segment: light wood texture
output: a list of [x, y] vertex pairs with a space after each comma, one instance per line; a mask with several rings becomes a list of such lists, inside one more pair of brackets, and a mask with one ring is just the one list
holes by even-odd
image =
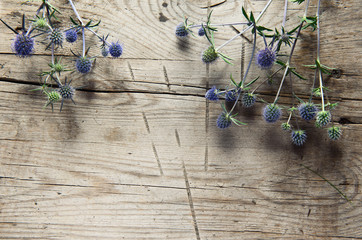
[[[258, 13], [267, 1], [217, 1], [212, 0], [186, 1], [80, 0], [75, 3], [82, 17], [103, 20], [98, 33], [105, 34], [110, 33], [112, 40], [119, 40], [124, 43], [125, 51], [121, 59], [99, 58], [91, 74], [84, 76], [75, 73], [71, 75], [75, 86], [85, 86], [75, 94], [76, 106], [67, 101], [61, 113], [42, 108], [45, 102], [44, 96], [30, 90], [39, 86], [39, 72], [46, 69], [50, 56], [41, 43], [37, 45], [35, 57], [20, 60], [11, 53], [10, 42], [15, 36], [1, 24], [0, 33], [0, 239], [148, 239], [207, 240], [226, 239], [362, 239], [362, 204], [361, 183], [362, 177], [361, 122], [361, 12], [362, 2], [358, 0], [339, 0], [323, 1], [321, 21], [322, 31], [321, 59], [323, 63], [341, 70], [341, 75], [326, 78], [326, 86], [333, 90], [328, 97], [341, 103], [334, 113], [334, 122], [343, 129], [343, 138], [337, 142], [329, 141], [325, 131], [316, 129], [310, 124], [301, 125], [308, 131], [308, 141], [302, 149], [291, 145], [289, 135], [280, 130], [278, 125], [266, 124], [261, 117], [263, 104], [259, 102], [253, 110], [241, 109], [238, 118], [249, 125], [221, 130], [214, 125], [221, 108], [218, 104], [206, 102], [204, 96], [206, 89], [213, 85], [223, 87], [227, 85], [230, 72], [239, 80], [250, 54], [250, 44], [241, 38], [226, 47], [224, 51], [235, 59], [235, 66], [228, 66], [220, 61], [207, 67], [200, 61], [200, 52], [208, 46], [205, 40], [194, 36], [184, 42], [174, 37], [174, 28], [184, 15], [197, 22], [205, 18], [209, 6], [224, 2], [213, 8], [215, 19], [226, 22], [241, 21], [241, 6]], [[296, 49], [294, 63], [311, 80], [313, 73], [299, 66], [311, 63], [315, 54], [315, 33], [305, 30]], [[20, 6], [20, 1], [2, 0], [0, 4], [0, 17], [14, 26], [19, 25], [23, 11], [30, 17], [39, 2], [34, 1]], [[261, 22], [269, 27], [281, 24], [284, 1], [275, 0]], [[332, 182], [351, 199], [352, 203], [345, 201], [334, 189], [318, 176], [304, 168], [301, 164], [308, 166]], [[303, 7], [291, 3], [287, 24], [293, 25], [303, 13]], [[59, 52], [68, 66], [72, 67], [74, 63], [69, 48], [76, 49], [80, 46], [66, 44]], [[307, 99], [311, 81], [295, 80], [294, 89]], [[261, 98], [271, 101], [278, 85], [261, 87]], [[63, 11], [62, 20], [73, 14], [66, 0], [53, 3]], [[215, 40], [220, 44], [236, 33], [231, 28], [224, 28]], [[282, 92], [281, 103], [290, 102], [288, 82]], [[264, 73], [253, 67], [250, 78]], [[315, 14], [316, 1], [311, 1], [310, 13]], [[89, 38], [87, 45], [97, 42], [96, 38]], [[90, 54], [100, 54], [94, 47]], [[258, 40], [258, 48], [264, 45]]]

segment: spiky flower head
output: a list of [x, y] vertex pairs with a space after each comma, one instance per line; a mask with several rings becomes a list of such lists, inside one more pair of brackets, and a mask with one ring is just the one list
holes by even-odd
[[319, 127], [323, 127], [327, 125], [331, 120], [331, 115], [329, 111], [321, 111], [317, 113], [316, 122], [316, 126]]
[[305, 142], [307, 138], [307, 136], [304, 130], [295, 130], [294, 132], [293, 130], [291, 136], [293, 144], [297, 145], [298, 146], [302, 146]]
[[309, 102], [305, 103], [300, 104], [298, 108], [300, 116], [305, 120], [307, 121], [311, 120], [316, 116], [317, 112], [317, 108], [313, 103]]
[[49, 38], [52, 44], [54, 44], [56, 46], [62, 46], [63, 41], [64, 39], [63, 32], [58, 29], [53, 29], [49, 34]]
[[227, 91], [225, 95], [225, 100], [228, 102], [233, 102], [237, 99], [238, 95], [238, 90], [234, 89], [234, 90]]
[[46, 94], [48, 98], [48, 100], [46, 106], [49, 106], [47, 105], [52, 104], [60, 100], [61, 96], [61, 94], [57, 91], [52, 91], [50, 92], [46, 92]]
[[65, 37], [67, 42], [72, 43], [76, 41], [78, 37], [77, 30], [75, 29], [69, 29], [71, 30], [67, 30], [65, 33]]
[[270, 69], [273, 65], [276, 59], [276, 52], [274, 51], [270, 48], [266, 47], [265, 49], [259, 51], [256, 56], [256, 64], [263, 69]]
[[207, 99], [212, 101], [216, 101], [219, 100], [218, 93], [218, 89], [216, 89], [216, 86], [214, 86], [206, 92], [205, 97]]
[[217, 127], [222, 129], [227, 128], [231, 125], [232, 122], [230, 114], [226, 113], [228, 112], [223, 111], [218, 117], [216, 125], [217, 125]]
[[218, 58], [218, 55], [213, 45], [209, 46], [202, 54], [202, 61], [207, 64], [208, 64], [214, 61]]
[[33, 20], [33, 23], [34, 27], [42, 29], [46, 28], [48, 25], [48, 24], [45, 18], [41, 17], [39, 17], [35, 20]]
[[188, 36], [189, 32], [189, 31], [185, 25], [185, 24], [186, 23], [182, 22], [178, 24], [175, 30], [175, 33], [177, 37], [181, 37], [182, 38]]
[[32, 55], [34, 50], [34, 39], [27, 35], [23, 34], [17, 34], [16, 37], [13, 42], [12, 47], [16, 55], [20, 57], [27, 57]]
[[79, 57], [76, 61], [76, 66], [77, 70], [81, 73], [87, 73], [91, 70], [92, 64], [92, 62], [90, 58], [86, 57]]
[[280, 107], [275, 104], [268, 104], [264, 109], [263, 114], [265, 121], [269, 123], [273, 123], [277, 121], [280, 117], [282, 115], [282, 111], [281, 111]]
[[328, 128], [327, 133], [328, 131], [328, 135], [331, 140], [338, 140], [340, 137], [342, 133], [341, 128], [336, 126], [331, 126], [333, 127]]
[[103, 57], [107, 57], [109, 53], [109, 51], [108, 47], [105, 46], [101, 48], [101, 53]]
[[286, 131], [290, 131], [292, 127], [289, 123], [285, 122], [281, 124], [281, 126], [282, 130]]
[[254, 94], [250, 93], [245, 93], [244, 95], [243, 93], [242, 100], [242, 104], [243, 106], [248, 108], [253, 106], [256, 100], [256, 96]]
[[200, 27], [198, 31], [198, 35], [200, 36], [204, 36], [205, 34], [205, 29], [202, 27]]
[[112, 57], [117, 58], [121, 56], [123, 52], [123, 47], [117, 42], [113, 42], [109, 47], [109, 52]]
[[73, 87], [68, 84], [66, 84], [59, 86], [59, 90], [58, 88], [59, 93], [63, 100], [64, 99], [72, 99], [75, 93], [75, 89]]
[[53, 65], [52, 66], [55, 72], [60, 72], [64, 70], [64, 66], [60, 63], [58, 62]]

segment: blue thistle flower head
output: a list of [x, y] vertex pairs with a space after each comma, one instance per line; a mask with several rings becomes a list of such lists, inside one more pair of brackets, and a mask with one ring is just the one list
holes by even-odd
[[175, 33], [177, 37], [181, 37], [182, 38], [188, 36], [189, 32], [189, 31], [185, 25], [184, 22], [182, 22], [178, 24], [175, 30]]
[[54, 30], [49, 33], [49, 38], [52, 44], [54, 44], [56, 46], [62, 46], [63, 41], [64, 39], [63, 32], [58, 29], [52, 29]]
[[281, 111], [280, 107], [275, 104], [268, 104], [264, 109], [263, 114], [265, 121], [269, 123], [273, 123], [277, 121], [280, 117], [282, 115], [282, 111]]
[[69, 29], [71, 30], [67, 30], [65, 33], [65, 38], [67, 42], [72, 43], [76, 41], [78, 37], [77, 30], [73, 29]]
[[202, 53], [202, 61], [207, 64], [208, 64], [214, 61], [218, 58], [218, 55], [216, 51], [215, 50], [214, 46], [211, 45], [211, 46]]
[[291, 136], [293, 144], [297, 145], [298, 146], [302, 146], [305, 142], [307, 138], [307, 136], [304, 130], [295, 130], [294, 132], [293, 130]]
[[334, 140], [338, 140], [341, 136], [342, 132], [340, 127], [335, 126], [331, 126], [333, 127], [328, 128], [327, 133], [328, 131], [328, 135], [330, 139], [336, 141]]
[[123, 52], [123, 47], [118, 42], [116, 42], [111, 43], [111, 44], [108, 49], [109, 52], [112, 57], [117, 58], [121, 56]]
[[84, 57], [79, 57], [76, 61], [76, 68], [80, 73], [84, 73], [84, 74], [89, 72], [90, 71], [92, 66], [92, 62], [90, 58]]
[[58, 82], [59, 86], [58, 91], [62, 99], [61, 102], [60, 112], [62, 109], [62, 105], [63, 107], [64, 100], [66, 100], [70, 99], [75, 105], [73, 98], [75, 94], [75, 88], [74, 88], [70, 85], [71, 81], [70, 80], [68, 84], [66, 78], [64, 85], [62, 85], [59, 83]]
[[205, 31], [203, 27], [200, 27], [198, 31], [198, 35], [200, 36], [204, 36], [205, 35]]
[[230, 114], [228, 114], [228, 113], [224, 111], [225, 112], [223, 112], [218, 116], [217, 123], [216, 122], [217, 127], [223, 129], [228, 128], [231, 124], [232, 122]]
[[331, 120], [331, 115], [329, 111], [321, 111], [317, 113], [316, 122], [315, 121], [316, 126], [321, 128], [322, 127], [326, 126]]
[[259, 51], [256, 56], [256, 64], [263, 69], [270, 69], [273, 65], [276, 59], [276, 52], [271, 49], [267, 47], [264, 49]]
[[254, 94], [250, 93], [247, 93], [243, 94], [241, 101], [242, 99], [242, 105], [247, 108], [252, 107], [254, 104], [256, 100], [256, 98]]
[[218, 93], [218, 89], [217, 91], [216, 86], [214, 86], [206, 92], [205, 97], [207, 99], [213, 101], [215, 101], [219, 100]]
[[311, 120], [316, 116], [317, 112], [317, 108], [313, 103], [309, 102], [305, 103], [300, 104], [298, 108], [300, 116], [305, 120], [307, 121]]
[[225, 100], [228, 102], [234, 102], [236, 99], [238, 95], [238, 91], [235, 89], [233, 90], [227, 91], [225, 95]]
[[103, 57], [107, 57], [109, 54], [109, 49], [105, 46], [101, 48], [101, 53]]
[[17, 34], [12, 45], [12, 47], [16, 55], [20, 57], [28, 57], [32, 55], [34, 51], [34, 39], [27, 35], [23, 34]]

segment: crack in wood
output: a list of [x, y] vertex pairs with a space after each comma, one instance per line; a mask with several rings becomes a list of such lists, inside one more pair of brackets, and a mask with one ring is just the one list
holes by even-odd
[[147, 118], [145, 112], [142, 112], [143, 118], [145, 125], [145, 126], [147, 130], [148, 134], [150, 134], [150, 130]]
[[179, 136], [177, 129], [175, 129], [175, 135], [178, 146], [179, 147], [181, 147], [181, 144]]
[[160, 160], [159, 161], [159, 157], [154, 143], [152, 141], [152, 148], [157, 162], [160, 173], [162, 175], [164, 174], [163, 171]]
[[205, 147], [205, 151], [204, 166], [204, 170], [207, 171], [208, 169], [209, 162], [208, 157], [208, 142], [206, 142]]
[[208, 2], [208, 6], [204, 7], [199, 7], [202, 9], [207, 9], [211, 8], [216, 7], [228, 1], [226, 0], [210, 5], [210, 1]]
[[167, 70], [165, 66], [163, 66], [163, 70], [164, 76], [168, 90], [171, 91], [170, 86], [170, 82], [168, 77]]
[[130, 63], [128, 61], [127, 63], [130, 73], [132, 81], [135, 81], [135, 77]]
[[196, 217], [193, 201], [190, 189], [190, 185], [189, 182], [185, 165], [184, 161], [182, 161], [183, 170], [185, 182], [187, 194], [189, 202], [189, 204], [193, 220], [193, 223], [197, 240], [200, 240], [200, 236], [198, 227]]

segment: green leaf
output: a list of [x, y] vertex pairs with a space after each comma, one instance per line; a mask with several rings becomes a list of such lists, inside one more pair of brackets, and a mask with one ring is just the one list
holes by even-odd
[[232, 122], [239, 126], [243, 125], [247, 125], [247, 124], [240, 121], [232, 117], [230, 118]]
[[231, 65], [232, 65], [234, 64], [230, 62], [230, 60], [234, 60], [233, 59], [224, 54], [220, 52], [216, 53], [227, 63]]
[[300, 4], [304, 2], [306, 0], [288, 0], [291, 2]]
[[[258, 77], [254, 79], [245, 85], [247, 87], [251, 85], [256, 82], [259, 78], [259, 75]], [[244, 89], [245, 89], [245, 88], [244, 87]]]
[[298, 73], [293, 69], [290, 69], [291, 72], [299, 78], [303, 80], [307, 80], [307, 79]]
[[76, 23], [76, 22], [71, 16], [70, 18], [71, 22], [75, 25], [78, 26], [80, 24]]
[[235, 81], [232, 76], [232, 74], [230, 74], [230, 79], [232, 83], [235, 87], [238, 87], [238, 85]]
[[249, 17], [244, 8], [243, 6], [242, 8], [242, 12], [245, 18], [250, 22], [250, 21]]

